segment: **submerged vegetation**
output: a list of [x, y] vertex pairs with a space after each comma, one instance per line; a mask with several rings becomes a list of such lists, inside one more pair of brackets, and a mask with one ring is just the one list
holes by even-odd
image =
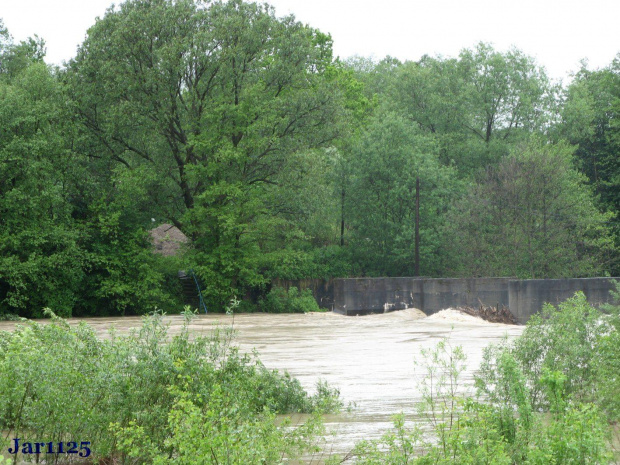
[[[620, 261], [620, 54], [604, 69], [581, 68], [565, 88], [550, 81], [543, 67], [517, 49], [499, 51], [484, 42], [462, 50], [457, 57], [422, 57], [417, 61], [333, 57], [331, 36], [289, 17], [277, 18], [272, 6], [241, 0], [126, 0], [96, 20], [74, 58], [61, 68], [45, 65], [45, 42], [37, 37], [16, 44], [0, 19], [0, 319], [22, 319], [13, 332], [0, 332], [0, 445], [5, 448], [10, 437], [57, 444], [86, 438], [93, 443], [93, 462], [132, 464], [277, 464], [314, 452], [322, 432], [321, 414], [339, 409], [338, 391], [320, 382], [315, 395], [308, 395], [295, 378], [265, 368], [256, 357], [239, 353], [226, 329], [189, 337], [190, 311], [180, 334], [170, 335], [156, 309], [174, 310], [184, 306], [178, 270], [194, 270], [209, 311], [258, 310], [276, 313], [318, 311], [310, 291], [286, 281], [365, 276], [513, 276], [521, 278], [553, 278], [619, 274]], [[613, 460], [609, 435], [620, 418], [620, 318], [617, 304], [597, 311], [578, 295], [557, 307], [545, 306], [517, 340], [488, 348], [471, 396], [458, 389], [466, 354], [444, 342], [421, 357], [427, 377], [420, 412], [431, 430], [409, 427], [400, 415], [394, 432], [377, 441], [360, 443], [353, 453], [360, 464], [603, 464]], [[88, 324], [70, 325], [63, 317], [149, 314], [138, 331], [99, 340]], [[148, 231], [163, 223], [174, 225], [187, 239], [176, 256], [155, 255]], [[306, 423], [291, 428], [280, 416], [293, 412], [309, 413]], [[49, 316], [47, 324], [24, 320]]]
[[441, 341], [434, 349], [422, 354], [421, 363], [424, 375], [421, 387], [425, 398], [419, 406], [422, 425], [407, 427], [402, 414], [396, 417], [394, 431], [377, 441], [366, 441], [358, 444], [352, 455], [361, 464], [550, 464], [601, 464], [616, 463], [620, 459], [617, 424], [620, 419], [620, 370], [620, 293], [615, 293], [617, 302], [600, 311], [589, 305], [582, 293], [578, 293], [557, 307], [546, 304], [541, 315], [532, 317], [522, 335], [513, 341], [491, 346], [485, 349], [483, 362], [475, 381], [475, 387], [464, 385], [460, 376], [467, 358], [459, 347], [451, 347], [448, 340]]
[[[341, 406], [337, 390], [319, 382], [315, 396], [307, 394], [295, 378], [264, 367], [255, 356], [241, 354], [232, 343], [231, 329], [217, 328], [209, 335], [189, 335], [189, 327], [193, 314], [186, 311], [184, 325], [178, 334], [170, 335], [160, 313], [146, 317], [139, 329], [122, 336], [111, 332], [108, 339], [96, 339], [94, 329], [85, 323], [73, 326], [52, 314], [49, 325], [24, 320], [13, 332], [0, 332], [0, 429], [4, 430], [2, 449], [7, 450], [9, 438], [20, 438], [22, 443], [43, 438], [54, 443], [88, 439], [92, 445], [92, 460], [101, 463], [267, 463], [276, 463], [315, 451], [322, 430], [321, 413], [337, 411]], [[277, 414], [305, 412], [310, 414], [306, 423], [290, 428], [275, 419]], [[49, 460], [54, 461], [63, 458], [52, 454]]]
[[[145, 317], [141, 327], [124, 336], [111, 331], [108, 338], [98, 339], [88, 324], [72, 325], [50, 313], [51, 322], [44, 324], [24, 320], [11, 332], [0, 332], [0, 426], [6, 433], [2, 447], [8, 447], [10, 438], [20, 438], [21, 444], [41, 438], [57, 443], [80, 438], [90, 439], [93, 463], [149, 464], [290, 463], [319, 451], [324, 431], [321, 414], [337, 412], [343, 407], [337, 390], [319, 381], [315, 395], [308, 395], [294, 377], [264, 368], [256, 356], [242, 355], [233, 344], [231, 329], [217, 328], [207, 335], [189, 334], [193, 313], [185, 311], [182, 329], [171, 336], [159, 313]], [[379, 440], [359, 442], [346, 457], [331, 456], [326, 463], [400, 464], [612, 464], [620, 459], [617, 424], [620, 419], [620, 283], [613, 302], [600, 310], [590, 306], [581, 292], [556, 307], [548, 305], [529, 321], [521, 337], [487, 347], [473, 385], [462, 381], [468, 355], [445, 339], [416, 357], [422, 400], [416, 407], [416, 423], [405, 421], [405, 414], [396, 415], [394, 429]], [[289, 425], [286, 414], [294, 412], [308, 413], [304, 424]], [[59, 456], [30, 454], [26, 458], [56, 461]]]

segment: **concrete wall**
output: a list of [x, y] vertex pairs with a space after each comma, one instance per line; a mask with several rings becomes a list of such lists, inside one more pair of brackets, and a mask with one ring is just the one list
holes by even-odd
[[470, 278], [466, 279], [448, 278], [431, 279], [427, 278], [353, 278], [349, 279], [336, 279], [334, 283], [334, 311], [343, 314], [362, 314], [383, 312], [413, 307], [421, 309], [428, 315], [445, 308], [465, 305], [472, 306], [478, 306], [480, 301], [488, 305], [508, 305], [508, 278]]
[[525, 324], [531, 315], [540, 311], [544, 303], [550, 303], [554, 305], [573, 296], [578, 291], [583, 291], [590, 304], [597, 306], [610, 300], [610, 290], [615, 289], [610, 278], [577, 278], [575, 279], [518, 280], [512, 280], [508, 283], [509, 307], [519, 324]]
[[411, 278], [351, 278], [334, 280], [334, 312], [350, 315], [355, 315], [371, 313], [377, 313], [414, 307], [421, 308], [423, 304], [423, 294], [420, 280]]
[[481, 302], [487, 305], [501, 305], [508, 306], [508, 278], [466, 278], [462, 279], [422, 279], [422, 304], [420, 308], [428, 314], [434, 313], [442, 309], [459, 306], [478, 306]]
[[509, 278], [466, 278], [462, 279], [404, 278], [353, 278], [334, 280], [334, 311], [348, 315], [357, 315], [390, 311], [413, 307], [420, 309], [429, 315], [447, 307], [489, 305], [503, 305], [510, 309], [519, 323], [524, 324], [530, 316], [540, 310], [544, 302], [557, 303], [573, 295], [577, 291], [583, 291], [591, 303], [596, 305], [609, 300], [609, 292], [613, 287], [609, 278], [560, 279], [556, 280], [516, 280]]

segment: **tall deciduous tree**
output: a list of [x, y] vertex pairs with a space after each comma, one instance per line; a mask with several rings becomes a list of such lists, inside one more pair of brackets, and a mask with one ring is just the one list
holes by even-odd
[[66, 183], [72, 172], [71, 157], [60, 131], [63, 119], [61, 88], [43, 62], [30, 66], [7, 82], [0, 82], [0, 313], [19, 313], [25, 316], [41, 316], [44, 305], [54, 307], [60, 314], [69, 315], [78, 297], [79, 286], [84, 274], [86, 255], [79, 245], [82, 235], [72, 224], [72, 209], [68, 201], [70, 193]]
[[488, 44], [481, 43], [472, 49], [464, 49], [457, 58], [449, 58], [425, 56], [417, 62], [406, 62], [389, 69], [391, 77], [385, 86], [384, 99], [386, 105], [423, 130], [432, 134], [440, 144], [441, 158], [445, 164], [454, 164], [462, 174], [470, 174], [489, 163], [495, 163], [508, 152], [510, 146], [533, 132], [544, 130], [555, 114], [554, 100], [557, 89], [550, 82], [543, 68], [539, 67], [532, 58], [515, 49], [504, 52], [497, 51]]
[[474, 50], [462, 50], [459, 58], [458, 67], [464, 86], [464, 102], [466, 106], [466, 114], [462, 122], [465, 127], [486, 143], [490, 143], [493, 138], [507, 139], [520, 129], [531, 131], [544, 128], [551, 116], [555, 89], [549, 81], [544, 70], [536, 64], [534, 60], [516, 49], [503, 53], [497, 52], [488, 44], [480, 43]]
[[577, 147], [576, 152], [579, 168], [586, 174], [605, 207], [620, 213], [620, 55], [618, 55], [611, 65], [601, 70], [591, 71], [585, 67], [581, 69], [567, 90], [566, 99], [562, 112], [562, 124], [559, 128], [559, 133]]
[[352, 160], [350, 200], [348, 204], [352, 237], [350, 245], [352, 257], [362, 274], [371, 275], [408, 276], [414, 273], [414, 243], [416, 178], [421, 179], [420, 222], [421, 247], [420, 252], [420, 268], [423, 275], [435, 275], [441, 273], [445, 257], [442, 251], [442, 222], [448, 207], [458, 190], [459, 183], [453, 168], [442, 166], [438, 157], [437, 145], [434, 139], [410, 124], [401, 117], [392, 113], [382, 113], [376, 117], [354, 152], [355, 156]]
[[[616, 241], [616, 253], [620, 256], [620, 170], [620, 54], [610, 65], [600, 70], [591, 71], [585, 66], [578, 72], [566, 92], [566, 99], [563, 106], [561, 124], [556, 127], [558, 136], [565, 138], [576, 146], [576, 165], [587, 177], [595, 192], [599, 197], [601, 207], [615, 213], [617, 217], [613, 223]], [[618, 260], [611, 274], [616, 275], [620, 269]]]
[[456, 206], [449, 218], [456, 269], [463, 276], [513, 276], [523, 278], [551, 278], [589, 276], [609, 270], [613, 256], [613, 244], [609, 234], [608, 222], [612, 215], [600, 213], [595, 204], [595, 199], [586, 183], [586, 178], [572, 167], [573, 150], [567, 143], [547, 144], [536, 138], [526, 144], [515, 147], [510, 156], [503, 158], [497, 166], [488, 168], [469, 192]]
[[42, 63], [46, 52], [45, 41], [36, 35], [20, 42], [15, 44], [12, 37], [4, 24], [2, 18], [0, 18], [0, 78], [6, 82], [16, 76], [30, 65], [36, 63]]
[[16, 45], [0, 19], [0, 313], [19, 313], [24, 316], [41, 316], [43, 306], [53, 306], [60, 314], [69, 315], [78, 297], [79, 286], [84, 274], [86, 255], [79, 245], [82, 235], [78, 229], [72, 227], [71, 208], [68, 201], [69, 191], [66, 182], [71, 175], [71, 157], [61, 133], [64, 121], [62, 90], [52, 73], [42, 61], [44, 51], [35, 45], [43, 42], [32, 39]]
[[293, 168], [288, 161], [292, 154], [327, 145], [338, 135], [341, 108], [337, 82], [327, 73], [332, 61], [330, 37], [295, 21], [293, 17], [276, 18], [272, 7], [235, 0], [209, 3], [187, 0], [129, 0], [117, 10], [112, 9], [89, 30], [88, 36], [71, 66], [68, 78], [76, 95], [76, 108], [89, 136], [97, 141], [97, 156], [105, 156], [127, 172], [153, 181], [147, 188], [158, 201], [162, 214], [193, 238], [200, 264], [198, 269], [208, 283], [213, 283], [213, 294], [221, 298], [241, 281], [252, 284], [260, 283], [260, 234], [277, 215], [279, 206], [270, 202], [272, 189], [277, 189], [284, 167]]

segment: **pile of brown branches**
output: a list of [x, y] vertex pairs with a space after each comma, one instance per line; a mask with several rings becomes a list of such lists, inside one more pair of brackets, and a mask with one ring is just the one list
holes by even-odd
[[478, 308], [467, 306], [461, 306], [456, 309], [462, 312], [483, 319], [490, 322], [506, 324], [517, 324], [517, 321], [508, 308], [502, 305], [501, 306], [487, 306], [480, 303]]

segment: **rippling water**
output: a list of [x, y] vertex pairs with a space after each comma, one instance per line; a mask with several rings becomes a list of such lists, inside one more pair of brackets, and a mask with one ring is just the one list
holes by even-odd
[[[200, 315], [192, 322], [191, 331], [198, 334], [207, 334], [215, 324], [233, 325], [238, 334], [236, 340], [242, 351], [256, 349], [266, 367], [288, 371], [312, 392], [318, 379], [322, 379], [339, 388], [345, 403], [353, 402], [355, 406], [350, 413], [326, 417], [326, 423], [332, 434], [327, 440], [323, 457], [331, 453], [346, 454], [358, 440], [377, 438], [392, 426], [391, 416], [402, 411], [411, 420], [414, 416], [416, 403], [420, 398], [413, 359], [419, 356], [421, 349], [430, 348], [444, 337], [449, 337], [452, 345], [461, 345], [467, 356], [467, 369], [462, 379], [469, 383], [480, 363], [483, 347], [500, 340], [506, 335], [510, 338], [520, 335], [524, 327], [489, 323], [482, 321], [460, 321], [448, 319], [426, 318], [419, 311], [411, 309], [379, 315], [349, 317], [331, 313], [293, 314], [278, 314]], [[102, 337], [106, 337], [109, 328], [115, 327], [120, 334], [140, 325], [140, 318], [136, 317], [85, 319]], [[177, 332], [183, 322], [183, 316], [170, 316], [165, 318], [171, 326], [171, 333]], [[0, 329], [12, 329], [14, 322], [1, 322]], [[302, 421], [304, 417], [296, 417], [293, 421]], [[70, 322], [80, 321], [72, 318]]]

